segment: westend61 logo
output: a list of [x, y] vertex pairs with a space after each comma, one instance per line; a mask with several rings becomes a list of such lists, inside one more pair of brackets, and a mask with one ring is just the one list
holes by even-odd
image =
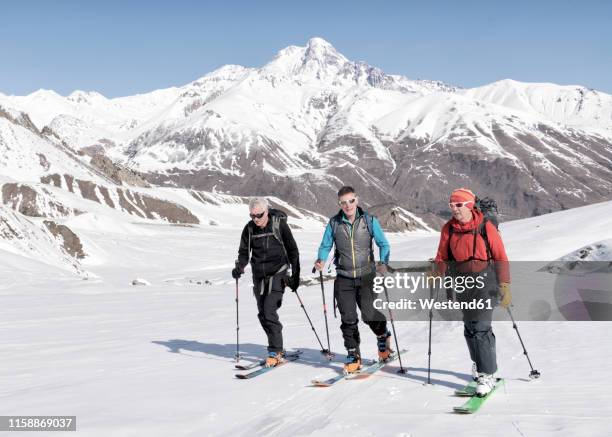
[[419, 275], [404, 273], [397, 273], [392, 276], [376, 276], [374, 279], [373, 291], [378, 294], [383, 292], [385, 288], [390, 289], [403, 289], [413, 294], [420, 289], [427, 289], [431, 288], [438, 289], [452, 289], [457, 293], [462, 293], [467, 290], [482, 290], [485, 286], [485, 280], [486, 272], [482, 275], [448, 276], [433, 276], [422, 273]]

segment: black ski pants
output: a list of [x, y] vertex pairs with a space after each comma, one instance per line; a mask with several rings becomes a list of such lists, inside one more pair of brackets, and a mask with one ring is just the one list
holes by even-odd
[[260, 279], [253, 279], [254, 287], [254, 293], [257, 303], [259, 321], [267, 336], [268, 342], [268, 351], [273, 352], [279, 352], [283, 351], [282, 325], [279, 319], [277, 311], [281, 307], [283, 298], [285, 273], [281, 273], [273, 276]]
[[373, 303], [374, 299], [373, 288], [374, 273], [357, 278], [349, 278], [341, 276], [337, 276], [334, 283], [334, 296], [341, 315], [341, 328], [344, 340], [344, 344], [347, 349], [359, 349], [360, 341], [360, 337], [358, 326], [359, 319], [357, 311], [357, 307], [359, 307], [363, 320], [377, 336], [384, 335], [387, 331], [386, 318], [382, 313], [374, 308]]

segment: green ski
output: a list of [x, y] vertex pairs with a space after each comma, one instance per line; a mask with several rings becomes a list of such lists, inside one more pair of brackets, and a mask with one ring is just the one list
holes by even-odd
[[471, 397], [460, 407], [454, 407], [453, 410], [454, 412], [462, 414], [472, 414], [478, 411], [481, 406], [491, 397], [496, 390], [504, 384], [504, 380], [498, 378], [496, 383], [490, 393], [483, 397], [479, 397], [475, 395]]
[[477, 381], [473, 380], [472, 380], [464, 387], [460, 389], [455, 390], [454, 394], [461, 397], [470, 396], [470, 397], [474, 395], [475, 393], [476, 388], [477, 384]]

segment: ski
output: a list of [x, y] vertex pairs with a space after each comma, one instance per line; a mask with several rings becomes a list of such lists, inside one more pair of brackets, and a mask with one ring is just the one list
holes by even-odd
[[276, 366], [272, 367], [262, 367], [249, 373], [243, 374], [235, 374], [235, 377], [239, 379], [250, 379], [260, 375], [268, 372], [284, 365], [285, 363], [297, 360], [301, 356], [302, 352], [300, 351], [293, 352], [295, 353], [285, 355], [285, 360], [281, 363]]
[[365, 379], [369, 377], [376, 372], [397, 359], [400, 355], [409, 352], [406, 348], [397, 353], [390, 355], [388, 359], [384, 361], [378, 361], [372, 364], [359, 372], [347, 375], [345, 379], [352, 380]]
[[[235, 364], [235, 368], [241, 370], [248, 370], [253, 369], [257, 367], [262, 366], [265, 364], [265, 359], [254, 362], [246, 364]], [[289, 352], [284, 356], [286, 357], [290, 357], [294, 356], [298, 352]]]
[[345, 378], [346, 375], [342, 373], [326, 380], [318, 380], [316, 379], [311, 381], [311, 385], [318, 387], [328, 387]]
[[[318, 387], [329, 387], [342, 380], [364, 379], [370, 376], [378, 370], [398, 358], [398, 354], [394, 353], [385, 361], [372, 361], [364, 368], [356, 373], [346, 374], [342, 373], [326, 380], [320, 380], [316, 379], [311, 381], [311, 385]], [[405, 349], [399, 353], [403, 354], [409, 351]]]
[[498, 388], [504, 384], [504, 380], [499, 378], [491, 391], [487, 395], [483, 397], [479, 397], [475, 395], [470, 397], [462, 406], [452, 408], [454, 412], [462, 414], [472, 414], [478, 411], [481, 406], [489, 399]]
[[470, 396], [470, 397], [474, 395], [475, 393], [476, 388], [477, 384], [477, 381], [473, 380], [472, 380], [464, 387], [460, 389], [455, 390], [454, 394], [461, 397]]
[[[340, 374], [326, 380], [321, 380], [317, 379], [311, 380], [311, 384], [314, 386], [319, 387], [328, 387], [346, 378], [348, 375], [341, 373]], [[374, 364], [378, 362], [377, 361], [371, 360], [367, 365], [369, 366]]]
[[241, 370], [248, 370], [252, 369], [256, 367], [262, 366], [265, 364], [265, 360], [259, 360], [261, 361], [254, 362], [247, 364], [235, 364], [235, 368]]

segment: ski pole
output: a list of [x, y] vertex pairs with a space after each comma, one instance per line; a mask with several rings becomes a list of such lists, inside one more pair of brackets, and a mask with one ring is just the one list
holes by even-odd
[[240, 359], [239, 348], [239, 287], [238, 283], [240, 279], [236, 278], [236, 295], [235, 299], [236, 305], [236, 353], [235, 357], [237, 363]]
[[323, 346], [317, 333], [313, 325], [305, 307], [297, 291], [298, 290], [294, 291], [294, 292], [297, 297], [302, 308], [314, 333], [321, 348], [321, 353], [327, 354], [328, 352]]
[[[433, 313], [432, 308], [430, 308], [429, 313], [429, 333], [428, 338], [429, 336], [428, 345], [428, 368], [427, 385], [431, 384], [430, 376], [431, 370], [431, 355], [432, 333], [432, 327]], [[430, 285], [430, 299], [433, 298], [433, 287], [434, 286]]]
[[[427, 381], [426, 385], [431, 385], [431, 381], [430, 377], [431, 371], [431, 356], [432, 334], [432, 330], [433, 310], [433, 306], [431, 306], [429, 312], [429, 318], [428, 353], [428, 374]], [[430, 299], [433, 299], [433, 286], [430, 282]], [[436, 295], [436, 299], [437, 301], [438, 290], [437, 288]], [[432, 266], [432, 273], [433, 271], [433, 264]], [[430, 262], [434, 262], [431, 259]]]
[[398, 342], [395, 328], [394, 324], [394, 320], [392, 312], [390, 308], [389, 301], [389, 297], [387, 289], [383, 281], [383, 288], [384, 290], [387, 303], [387, 307], [389, 312], [392, 328], [398, 356], [400, 366], [400, 370], [397, 372], [404, 375], [407, 371], [403, 366], [402, 364], [401, 355]]
[[[330, 343], [328, 323], [327, 310], [323, 280], [323, 274], [321, 270], [319, 273], [320, 284], [321, 288], [323, 305], [323, 309], [325, 321], [326, 334], [328, 347], [327, 349], [327, 353], [330, 359], [332, 358], [331, 354]], [[316, 268], [313, 267], [312, 273], [316, 273]]]
[[507, 309], [508, 313], [509, 314], [513, 324], [513, 328], [514, 328], [517, 334], [523, 349], [523, 352], [526, 357], [531, 369], [531, 371], [529, 375], [530, 378], [535, 379], [539, 378], [541, 375], [539, 371], [534, 369], [523, 341], [518, 329], [517, 325], [513, 317], [513, 316], [509, 306]]

